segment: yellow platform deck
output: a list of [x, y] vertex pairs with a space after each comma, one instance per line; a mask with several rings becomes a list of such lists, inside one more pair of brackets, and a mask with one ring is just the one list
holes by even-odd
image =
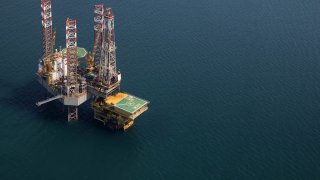
[[122, 93], [120, 92], [113, 96], [109, 96], [105, 99], [105, 103], [114, 105], [115, 104], [116, 104], [122, 100], [123, 99], [127, 97], [128, 95], [129, 94]]

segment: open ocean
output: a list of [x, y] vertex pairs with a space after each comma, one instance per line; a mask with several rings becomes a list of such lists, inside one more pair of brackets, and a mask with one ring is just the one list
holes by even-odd
[[[115, 15], [115, 23], [117, 50], [117, 64], [122, 73], [122, 90], [151, 101], [148, 111], [136, 120], [134, 126], [127, 133], [110, 131], [94, 120], [89, 104], [82, 105], [80, 109], [79, 122], [67, 123], [67, 109], [57, 102], [47, 104], [39, 108], [34, 104], [46, 97], [46, 91], [36, 82], [35, 75], [37, 64], [42, 52], [40, 4], [40, 0], [1, 1], [0, 9], [0, 164], [0, 180], [71, 179], [127, 179], [196, 179], [287, 180], [320, 180], [320, 0], [194, 0], [114, 0], [104, 1], [105, 5], [112, 7]], [[53, 0], [53, 23], [57, 30], [57, 46], [65, 46], [65, 22], [67, 17], [76, 18], [78, 30], [78, 46], [91, 50], [93, 39], [93, 5], [103, 2], [96, 0]]]

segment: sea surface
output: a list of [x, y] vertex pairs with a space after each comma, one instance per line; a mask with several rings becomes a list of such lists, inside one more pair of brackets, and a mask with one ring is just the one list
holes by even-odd
[[[88, 103], [80, 107], [79, 122], [67, 123], [67, 109], [57, 102], [53, 102], [38, 108], [35, 103], [46, 98], [46, 91], [36, 82], [35, 75], [38, 61], [42, 53], [40, 4], [40, 0], [2, 0], [0, 8], [0, 180], [71, 179], [119, 179], [192, 179], [199, 180], [203, 179], [286, 180], [320, 180], [320, 0], [111, 0], [103, 2], [108, 6], [112, 7], [115, 15], [115, 22], [117, 49], [117, 64], [122, 73], [122, 90], [151, 101], [148, 111], [136, 120], [135, 126], [125, 133], [110, 131], [94, 120]], [[67, 17], [76, 19], [78, 28], [78, 46], [92, 50], [93, 34], [93, 6], [104, 1], [72, 0], [52, 0], [54, 25], [57, 29], [57, 47], [65, 45], [65, 22]]]

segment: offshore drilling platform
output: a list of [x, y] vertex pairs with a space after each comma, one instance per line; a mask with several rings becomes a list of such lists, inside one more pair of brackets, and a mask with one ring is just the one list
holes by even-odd
[[[115, 130], [126, 130], [132, 126], [136, 118], [148, 109], [149, 102], [143, 99], [124, 92], [120, 92], [121, 74], [117, 69], [116, 62], [116, 51], [114, 21], [114, 16], [111, 8], [105, 8], [103, 4], [94, 6], [94, 38], [92, 51], [88, 52], [83, 48], [77, 47], [77, 22], [73, 19], [67, 18], [66, 23], [66, 47], [63, 49], [55, 49], [56, 32], [53, 30], [51, 0], [41, 0], [42, 33], [43, 53], [38, 66], [37, 79], [42, 86], [47, 90], [52, 97], [36, 103], [37, 107], [52, 101], [58, 100], [68, 107], [68, 121], [74, 121], [78, 119], [78, 107], [87, 101], [91, 101], [91, 108], [93, 109], [94, 119], [98, 120], [108, 127]], [[85, 58], [86, 62], [86, 68], [80, 68], [78, 58]]]

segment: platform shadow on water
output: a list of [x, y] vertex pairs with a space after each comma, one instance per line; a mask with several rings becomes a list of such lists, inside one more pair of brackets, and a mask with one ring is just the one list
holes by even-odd
[[34, 111], [38, 115], [44, 118], [52, 120], [59, 120], [64, 116], [62, 112], [62, 105], [57, 103], [58, 102], [50, 103], [46, 104], [41, 107], [36, 107], [36, 102], [44, 99], [50, 96], [40, 84], [35, 80], [22, 84], [14, 83], [4, 80], [0, 80], [0, 86], [7, 88], [10, 90], [8, 94], [0, 99], [0, 104], [5, 105], [11, 106], [14, 108], [33, 113]]

